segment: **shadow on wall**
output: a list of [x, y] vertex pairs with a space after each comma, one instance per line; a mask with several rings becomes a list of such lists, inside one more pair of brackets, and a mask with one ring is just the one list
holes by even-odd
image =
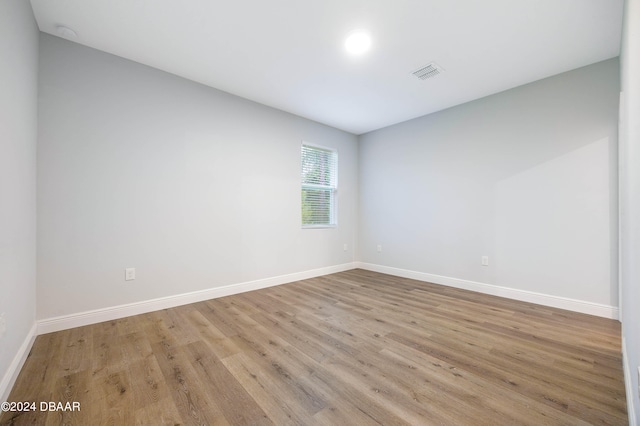
[[617, 290], [612, 288], [611, 269], [610, 252], [612, 242], [610, 236], [610, 142], [608, 138], [604, 138], [500, 181], [495, 184], [495, 210], [496, 250], [496, 285], [515, 288], [587, 301], [617, 306]]

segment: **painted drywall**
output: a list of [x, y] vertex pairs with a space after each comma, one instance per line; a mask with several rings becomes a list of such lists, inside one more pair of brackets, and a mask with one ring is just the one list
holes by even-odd
[[[356, 227], [357, 137], [136, 63], [42, 33], [40, 43], [38, 182], [38, 318], [44, 319], [176, 295], [352, 262]], [[303, 140], [339, 150], [338, 227], [330, 229], [302, 229], [300, 214], [300, 147]], [[136, 280], [124, 281], [124, 275], [126, 267], [136, 267]]]
[[[516, 282], [520, 288], [553, 295], [559, 282], [565, 284], [563, 291], [559, 296], [611, 305], [617, 296], [609, 284], [611, 268], [617, 266], [610, 263], [610, 214], [609, 169], [611, 148], [609, 138], [604, 138], [494, 183], [495, 281], [498, 286], [511, 287]], [[539, 268], [533, 265], [546, 265]]]
[[36, 176], [38, 31], [29, 2], [21, 0], [1, 0], [0, 5], [0, 57], [2, 61], [0, 68], [0, 321], [5, 323], [6, 333], [0, 335], [0, 401], [4, 401], [6, 389], [11, 385], [13, 375], [20, 366], [21, 350], [29, 339], [35, 322], [36, 293]]
[[640, 211], [640, 84], [638, 77], [640, 73], [640, 0], [626, 0], [621, 51], [621, 90], [620, 113], [620, 283], [621, 287], [620, 298], [622, 314], [622, 331], [625, 368], [625, 377], [627, 385], [627, 400], [629, 409], [630, 425], [636, 425], [640, 418], [640, 401], [638, 393], [638, 369], [640, 365]]
[[[360, 260], [367, 263], [538, 293], [613, 307], [617, 306], [617, 224], [617, 119], [619, 80], [618, 59], [613, 59], [552, 77], [466, 104], [360, 136], [360, 211], [359, 238]], [[489, 256], [489, 266], [481, 266], [481, 256]], [[425, 84], [437, 84], [436, 78]]]

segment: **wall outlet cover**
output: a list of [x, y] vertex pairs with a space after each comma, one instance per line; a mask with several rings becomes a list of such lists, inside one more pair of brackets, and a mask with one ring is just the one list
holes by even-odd
[[4, 335], [6, 331], [6, 326], [5, 313], [4, 313], [0, 315], [0, 337], [1, 339]]
[[127, 281], [131, 280], [135, 280], [135, 276], [136, 272], [135, 273], [135, 268], [126, 268], [125, 271], [125, 280]]

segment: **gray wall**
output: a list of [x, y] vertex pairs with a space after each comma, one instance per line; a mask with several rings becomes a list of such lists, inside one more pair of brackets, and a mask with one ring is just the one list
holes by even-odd
[[640, 73], [640, 0], [628, 0], [626, 4], [621, 55], [621, 87], [620, 138], [620, 272], [623, 343], [627, 384], [627, 399], [629, 406], [630, 424], [635, 425], [634, 419], [640, 422], [640, 401], [638, 393], [638, 369], [640, 365], [640, 185], [640, 81], [638, 77]]
[[[618, 59], [612, 59], [507, 91], [456, 107], [363, 135], [360, 139], [360, 211], [359, 238], [360, 260], [367, 263], [548, 295], [612, 307], [618, 306], [617, 271], [617, 122], [619, 79]], [[481, 256], [489, 256], [489, 266], [481, 266]]]
[[0, 138], [0, 314], [6, 323], [6, 333], [0, 339], [0, 401], [4, 401], [3, 388], [11, 383], [9, 368], [19, 354], [19, 349], [28, 337], [35, 321], [36, 251], [36, 173], [38, 32], [29, 2], [22, 0], [1, 0], [0, 5]]
[[[38, 318], [43, 319], [352, 262], [356, 228], [357, 138], [353, 135], [218, 91], [149, 67], [43, 34], [40, 43], [40, 134], [38, 152]], [[300, 147], [302, 140], [339, 149], [338, 228], [301, 230], [300, 205]], [[124, 268], [136, 267], [136, 281], [124, 281]]]

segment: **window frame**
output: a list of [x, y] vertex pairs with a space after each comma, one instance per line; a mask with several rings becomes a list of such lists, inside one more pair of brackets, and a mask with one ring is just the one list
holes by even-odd
[[[315, 224], [304, 224], [302, 214], [302, 198], [300, 198], [301, 202], [300, 207], [300, 216], [302, 229], [316, 229], [337, 228], [338, 224], [338, 178], [339, 160], [338, 149], [304, 141], [300, 145], [300, 177], [301, 181], [300, 192], [301, 197], [305, 188], [312, 189], [321, 189], [330, 191], [330, 202], [329, 223]], [[334, 185], [324, 185], [305, 183], [302, 176], [302, 151], [303, 147], [330, 152], [334, 158], [335, 163], [333, 179]]]

